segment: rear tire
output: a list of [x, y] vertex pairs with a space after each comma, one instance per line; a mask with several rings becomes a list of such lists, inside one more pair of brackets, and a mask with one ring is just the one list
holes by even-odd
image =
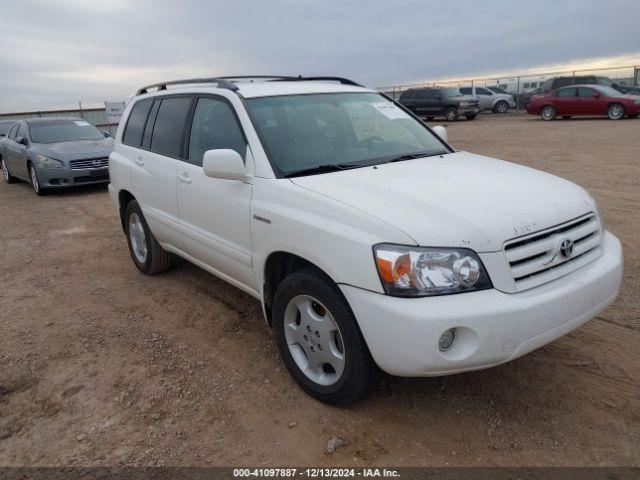
[[447, 121], [453, 122], [458, 120], [458, 111], [456, 108], [450, 107], [445, 110], [444, 115]]
[[541, 109], [540, 117], [541, 115], [542, 120], [549, 121], [555, 119], [556, 115], [556, 110], [553, 106], [547, 105]]
[[276, 341], [285, 366], [298, 385], [309, 395], [327, 404], [342, 406], [352, 403], [366, 396], [375, 384], [378, 377], [379, 371], [371, 356], [349, 305], [333, 282], [321, 272], [312, 267], [295, 272], [284, 279], [278, 287], [273, 302], [273, 324]]
[[472, 114], [465, 114], [466, 119], [469, 120], [474, 120], [477, 116], [478, 115], [474, 113]]
[[157, 241], [149, 228], [137, 201], [133, 200], [127, 204], [124, 217], [125, 231], [131, 256], [134, 263], [141, 272], [147, 275], [154, 275], [162, 272], [170, 268], [172, 259], [172, 254], [163, 249]]
[[434, 119], [434, 117], [432, 116], [427, 116], [426, 119], [428, 121], [433, 121]]
[[607, 109], [607, 115], [609, 119], [614, 120], [619, 120], [625, 117], [625, 110], [623, 105], [619, 103], [612, 103]]
[[509, 109], [509, 103], [503, 100], [499, 100], [496, 104], [493, 109], [494, 114], [495, 113], [507, 113]]
[[3, 177], [6, 183], [9, 184], [15, 183], [17, 180], [10, 173], [3, 159], [0, 159], [0, 167], [2, 170]]

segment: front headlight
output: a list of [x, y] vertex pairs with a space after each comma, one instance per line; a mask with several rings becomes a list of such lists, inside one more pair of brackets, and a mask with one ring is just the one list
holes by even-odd
[[62, 168], [63, 165], [61, 161], [47, 157], [43, 155], [38, 154], [36, 157], [36, 162], [39, 168]]
[[414, 297], [451, 294], [492, 288], [491, 282], [478, 256], [472, 250], [461, 248], [427, 248], [386, 244], [374, 245], [374, 254], [378, 272], [386, 293], [393, 296]]

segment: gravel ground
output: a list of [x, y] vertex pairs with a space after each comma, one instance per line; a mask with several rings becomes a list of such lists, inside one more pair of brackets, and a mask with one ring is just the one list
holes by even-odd
[[621, 238], [625, 251], [624, 289], [615, 304], [590, 323], [563, 338], [516, 361], [492, 369], [442, 378], [406, 379], [387, 377], [369, 399], [345, 409], [327, 407], [300, 392], [281, 364], [270, 332], [262, 320], [259, 304], [245, 294], [184, 261], [162, 276], [145, 277], [133, 267], [117, 218], [104, 188], [90, 188], [37, 197], [26, 184], [0, 186], [0, 465], [282, 465], [462, 465], [469, 466], [562, 465], [640, 465], [640, 213], [640, 120], [613, 121], [594, 119], [545, 122], [521, 115], [489, 115], [449, 125], [450, 142], [457, 148], [509, 160], [561, 175], [586, 187], [598, 201], [606, 227]]

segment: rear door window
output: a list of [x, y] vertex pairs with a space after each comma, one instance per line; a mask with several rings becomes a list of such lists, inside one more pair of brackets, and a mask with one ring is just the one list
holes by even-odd
[[459, 89], [460, 93], [464, 95], [471, 95], [472, 93], [472, 89], [468, 87], [463, 87]]
[[182, 145], [182, 140], [186, 124], [188, 114], [192, 101], [192, 97], [169, 97], [163, 98], [159, 107], [155, 122], [151, 141], [150, 150], [156, 153], [176, 158], [181, 157]]
[[570, 97], [574, 97], [576, 93], [576, 88], [561, 88], [557, 93], [557, 97], [562, 98]]
[[578, 97], [586, 98], [590, 98], [591, 97], [596, 93], [594, 89], [588, 88], [578, 88]]
[[427, 92], [424, 90], [418, 90], [415, 95], [415, 99], [422, 100], [426, 99], [427, 97]]
[[133, 107], [128, 119], [126, 127], [124, 132], [122, 141], [124, 144], [136, 147], [140, 147], [142, 143], [142, 136], [145, 125], [153, 100], [151, 99], [139, 100]]

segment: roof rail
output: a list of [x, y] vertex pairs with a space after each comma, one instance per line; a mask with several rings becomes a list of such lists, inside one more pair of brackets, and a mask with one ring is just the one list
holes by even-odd
[[166, 90], [168, 86], [174, 85], [189, 84], [216, 83], [219, 88], [224, 88], [232, 91], [236, 91], [240, 88], [234, 82], [238, 80], [245, 80], [256, 79], [266, 81], [335, 81], [347, 85], [362, 87], [363, 86], [349, 79], [340, 77], [322, 76], [307, 77], [299, 76], [263, 75], [246, 75], [244, 76], [230, 76], [207, 78], [199, 78], [162, 82], [142, 87], [137, 91], [136, 95], [147, 94], [149, 89], [155, 88], [159, 91]]
[[273, 81], [334, 81], [338, 82], [342, 84], [356, 86], [361, 87], [363, 86], [349, 79], [341, 77], [325, 76], [316, 76], [308, 77], [299, 76], [295, 77], [274, 77]]
[[238, 86], [228, 80], [229, 79], [218, 77], [212, 78], [199, 78], [162, 82], [145, 86], [139, 89], [136, 94], [137, 95], [148, 93], [148, 90], [152, 88], [157, 88], [157, 91], [167, 90], [167, 86], [174, 85], [189, 84], [212, 83], [216, 83], [218, 87], [228, 89], [234, 91], [238, 90]]

